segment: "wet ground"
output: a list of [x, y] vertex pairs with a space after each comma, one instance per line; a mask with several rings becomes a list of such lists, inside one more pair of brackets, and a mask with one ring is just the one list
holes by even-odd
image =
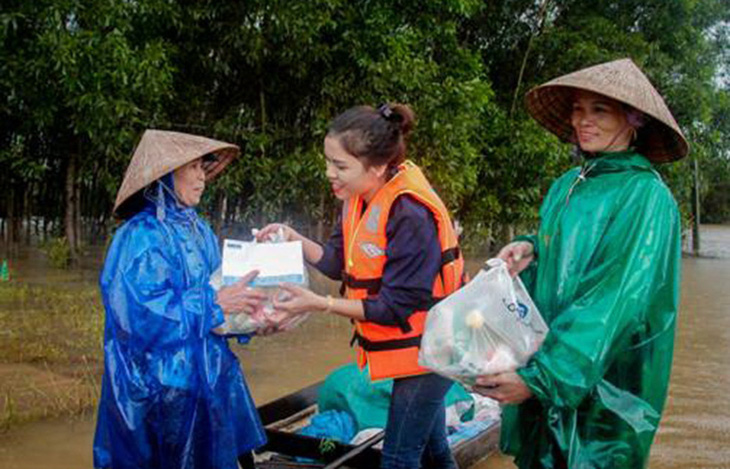
[[[683, 262], [682, 299], [672, 380], [667, 408], [652, 454], [650, 465], [652, 469], [685, 469], [730, 468], [730, 406], [727, 395], [730, 388], [730, 227], [710, 227], [703, 228], [703, 258], [686, 257]], [[235, 346], [256, 402], [264, 403], [323, 378], [332, 368], [351, 359], [352, 355], [348, 345], [350, 330], [346, 320], [315, 315], [308, 323], [290, 333], [254, 340], [249, 346]], [[34, 469], [38, 468], [75, 469], [91, 467], [91, 444], [93, 436], [93, 411], [84, 416], [36, 422], [20, 426], [0, 436], [0, 469]], [[94, 282], [96, 275], [93, 262], [70, 279], [62, 272], [42, 272], [32, 267], [38, 260], [31, 259], [26, 270], [20, 264], [16, 274], [32, 283], [65, 282], [70, 289], [86, 282]], [[497, 469], [514, 467], [506, 456], [494, 456], [473, 469]]]

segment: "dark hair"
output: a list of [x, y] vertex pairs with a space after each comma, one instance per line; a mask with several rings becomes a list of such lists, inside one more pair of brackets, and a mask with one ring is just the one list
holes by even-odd
[[652, 128], [656, 125], [654, 119], [650, 116], [627, 104], [623, 104], [626, 113], [627, 123], [635, 129], [635, 137], [631, 143], [632, 147], [640, 154], [646, 156], [651, 146], [650, 137], [653, 131]]
[[377, 109], [370, 106], [357, 106], [349, 109], [336, 117], [330, 125], [328, 131], [328, 136], [338, 138], [343, 147], [347, 152], [360, 159], [364, 159], [366, 166], [387, 165], [394, 168], [405, 160], [406, 150], [406, 140], [414, 125], [415, 115], [407, 104], [382, 104]]
[[218, 155], [214, 153], [209, 153], [202, 156], [202, 163], [213, 163], [218, 161], [219, 159]]

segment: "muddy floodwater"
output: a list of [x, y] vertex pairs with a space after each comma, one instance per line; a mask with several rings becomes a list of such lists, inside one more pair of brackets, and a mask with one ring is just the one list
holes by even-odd
[[[651, 457], [650, 469], [683, 469], [730, 468], [730, 327], [730, 227], [708, 226], [703, 229], [703, 258], [683, 258], [682, 297], [671, 386], [667, 407]], [[248, 346], [234, 346], [256, 402], [261, 404], [322, 379], [333, 368], [354, 358], [348, 346], [350, 331], [348, 321], [316, 315], [297, 330], [271, 337], [254, 339]], [[91, 452], [94, 424], [93, 411], [79, 417], [41, 421], [20, 425], [0, 435], [0, 469], [34, 469], [43, 468], [66, 469], [91, 468]], [[474, 469], [513, 468], [508, 457], [497, 455], [477, 465]], [[35, 270], [18, 265], [18, 278], [41, 283], [47, 276]], [[75, 276], [71, 282], [93, 282], [95, 275], [91, 267], [86, 272]]]

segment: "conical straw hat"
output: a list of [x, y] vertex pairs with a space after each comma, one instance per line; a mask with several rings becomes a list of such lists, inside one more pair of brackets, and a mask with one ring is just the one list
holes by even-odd
[[643, 151], [646, 157], [655, 162], [669, 162], [681, 159], [687, 155], [689, 146], [679, 127], [663, 99], [644, 74], [631, 59], [627, 58], [601, 64], [574, 72], [554, 79], [529, 91], [526, 96], [526, 103], [528, 111], [540, 124], [566, 142], [574, 142], [574, 130], [571, 123], [574, 90], [586, 90], [600, 94], [629, 105], [652, 118], [639, 132], [645, 140]]
[[133, 155], [120, 188], [117, 195], [113, 213], [118, 216], [120, 207], [135, 194], [163, 176], [188, 163], [210, 153], [217, 155], [217, 161], [209, 163], [205, 167], [207, 181], [211, 180], [221, 172], [240, 152], [238, 146], [208, 138], [184, 133], [151, 129], [145, 131]]

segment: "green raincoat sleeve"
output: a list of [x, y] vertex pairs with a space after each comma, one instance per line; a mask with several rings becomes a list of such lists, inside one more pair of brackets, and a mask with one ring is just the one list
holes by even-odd
[[[680, 231], [678, 210], [670, 192], [658, 178], [644, 178], [631, 190], [626, 190], [614, 206], [621, 206], [600, 235], [576, 235], [578, 245], [550, 255], [561, 258], [560, 268], [585, 263], [580, 275], [568, 279], [559, 272], [541, 272], [536, 280], [549, 283], [556, 293], [571, 291], [570, 299], [547, 318], [551, 331], [543, 345], [524, 368], [517, 371], [536, 398], [518, 406], [508, 406], [505, 410], [506, 430], [503, 434], [503, 449], [517, 456], [519, 467], [644, 467], [663, 407], [668, 385], [679, 291]], [[542, 263], [548, 249], [559, 249], [534, 240], [537, 250], [536, 264]], [[565, 202], [546, 199], [547, 210], [558, 210]], [[590, 261], [569, 258], [590, 253]]]

